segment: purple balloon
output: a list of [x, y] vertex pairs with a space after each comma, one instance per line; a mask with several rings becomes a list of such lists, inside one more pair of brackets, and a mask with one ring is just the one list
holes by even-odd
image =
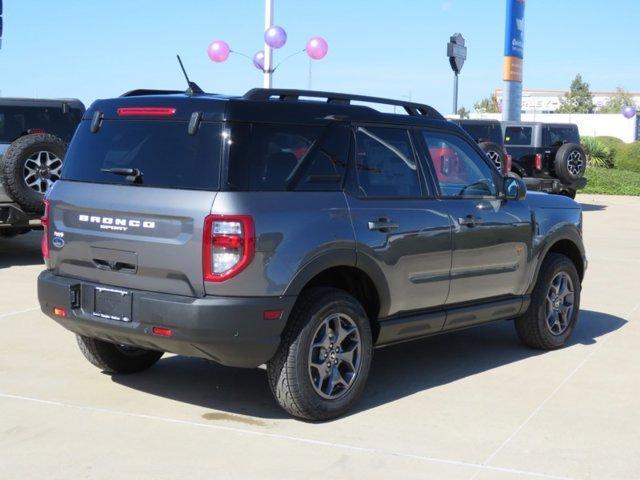
[[210, 59], [215, 62], [218, 63], [226, 61], [229, 56], [230, 52], [230, 48], [228, 44], [224, 41], [220, 40], [216, 40], [210, 44], [208, 48], [207, 53]]
[[319, 60], [325, 57], [328, 51], [328, 45], [325, 39], [319, 36], [317, 37], [313, 37], [307, 42], [306, 47], [306, 51], [310, 58], [315, 60]]
[[256, 52], [253, 57], [253, 63], [256, 68], [260, 70], [264, 71], [264, 64], [265, 58], [264, 51], [260, 51]]
[[264, 40], [266, 44], [275, 49], [282, 48], [280, 47], [284, 46], [287, 40], [287, 36], [286, 32], [282, 27], [278, 26], [273, 26], [265, 31], [264, 36]]
[[633, 106], [627, 106], [623, 108], [622, 113], [625, 118], [629, 119], [633, 118], [636, 114], [637, 112], [635, 107]]

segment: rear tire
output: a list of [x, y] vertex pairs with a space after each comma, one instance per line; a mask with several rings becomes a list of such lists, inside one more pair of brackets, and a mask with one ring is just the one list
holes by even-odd
[[504, 149], [498, 144], [491, 142], [482, 142], [478, 144], [480, 148], [491, 161], [498, 171], [502, 173], [505, 160]]
[[112, 343], [80, 335], [76, 335], [77, 340], [80, 350], [88, 361], [103, 371], [109, 373], [118, 373], [127, 374], [140, 372], [146, 370], [155, 364], [162, 356], [164, 352], [155, 351], [121, 345], [117, 345]]
[[561, 348], [565, 345], [573, 332], [577, 321], [579, 311], [581, 286], [579, 277], [574, 264], [568, 257], [555, 253], [549, 253], [544, 259], [539, 272], [537, 281], [531, 297], [531, 302], [526, 313], [516, 319], [515, 325], [518, 336], [525, 344], [535, 349], [550, 350]]
[[358, 401], [363, 392], [369, 372], [372, 355], [372, 335], [369, 321], [360, 303], [346, 292], [333, 288], [314, 288], [302, 293], [296, 304], [282, 338], [280, 348], [267, 365], [268, 380], [276, 400], [281, 407], [293, 416], [309, 420], [328, 420], [342, 415]]

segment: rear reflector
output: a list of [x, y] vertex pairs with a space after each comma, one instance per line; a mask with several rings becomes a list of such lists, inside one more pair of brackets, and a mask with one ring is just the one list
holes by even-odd
[[117, 115], [122, 117], [125, 116], [159, 116], [163, 117], [175, 115], [176, 109], [172, 107], [122, 107], [117, 109]]
[[168, 337], [172, 336], [173, 332], [171, 329], [162, 327], [153, 327], [152, 331], [154, 335], [166, 337]]
[[54, 307], [53, 311], [54, 315], [61, 317], [66, 317], [66, 311], [64, 308], [60, 307]]
[[266, 320], [277, 320], [281, 319], [283, 314], [283, 310], [265, 310], [263, 313], [263, 319]]

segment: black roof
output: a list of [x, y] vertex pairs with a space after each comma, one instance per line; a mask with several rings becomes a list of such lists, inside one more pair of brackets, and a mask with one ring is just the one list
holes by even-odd
[[[176, 108], [174, 118], [180, 120], [188, 120], [194, 112], [202, 112], [203, 121], [239, 121], [293, 123], [325, 123], [343, 120], [362, 122], [389, 123], [407, 125], [417, 125], [434, 123], [449, 124], [442, 115], [429, 105], [385, 98], [329, 92], [286, 89], [252, 89], [242, 96], [232, 96], [209, 93], [199, 94], [191, 94], [176, 90], [160, 90], [140, 89], [131, 91], [115, 99], [101, 100], [95, 101], [84, 116], [89, 119], [97, 109], [107, 118], [116, 118], [118, 108], [124, 106], [163, 106]], [[390, 105], [400, 107], [406, 114], [385, 113], [360, 103]]]
[[34, 107], [56, 108], [60, 107], [64, 104], [68, 105], [71, 108], [75, 108], [84, 111], [85, 107], [83, 103], [80, 100], [72, 98], [51, 99], [23, 98], [0, 97], [0, 107], [5, 106]]

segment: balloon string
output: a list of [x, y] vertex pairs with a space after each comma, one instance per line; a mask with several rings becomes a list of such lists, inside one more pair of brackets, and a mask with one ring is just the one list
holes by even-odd
[[272, 70], [272, 72], [275, 72], [278, 67], [283, 63], [289, 59], [297, 55], [306, 51], [306, 48], [305, 48], [290, 55], [286, 57], [275, 66]]
[[250, 57], [240, 52], [236, 51], [230, 49], [229, 51], [232, 53], [239, 55], [246, 58], [252, 62], [253, 62], [253, 59]]

